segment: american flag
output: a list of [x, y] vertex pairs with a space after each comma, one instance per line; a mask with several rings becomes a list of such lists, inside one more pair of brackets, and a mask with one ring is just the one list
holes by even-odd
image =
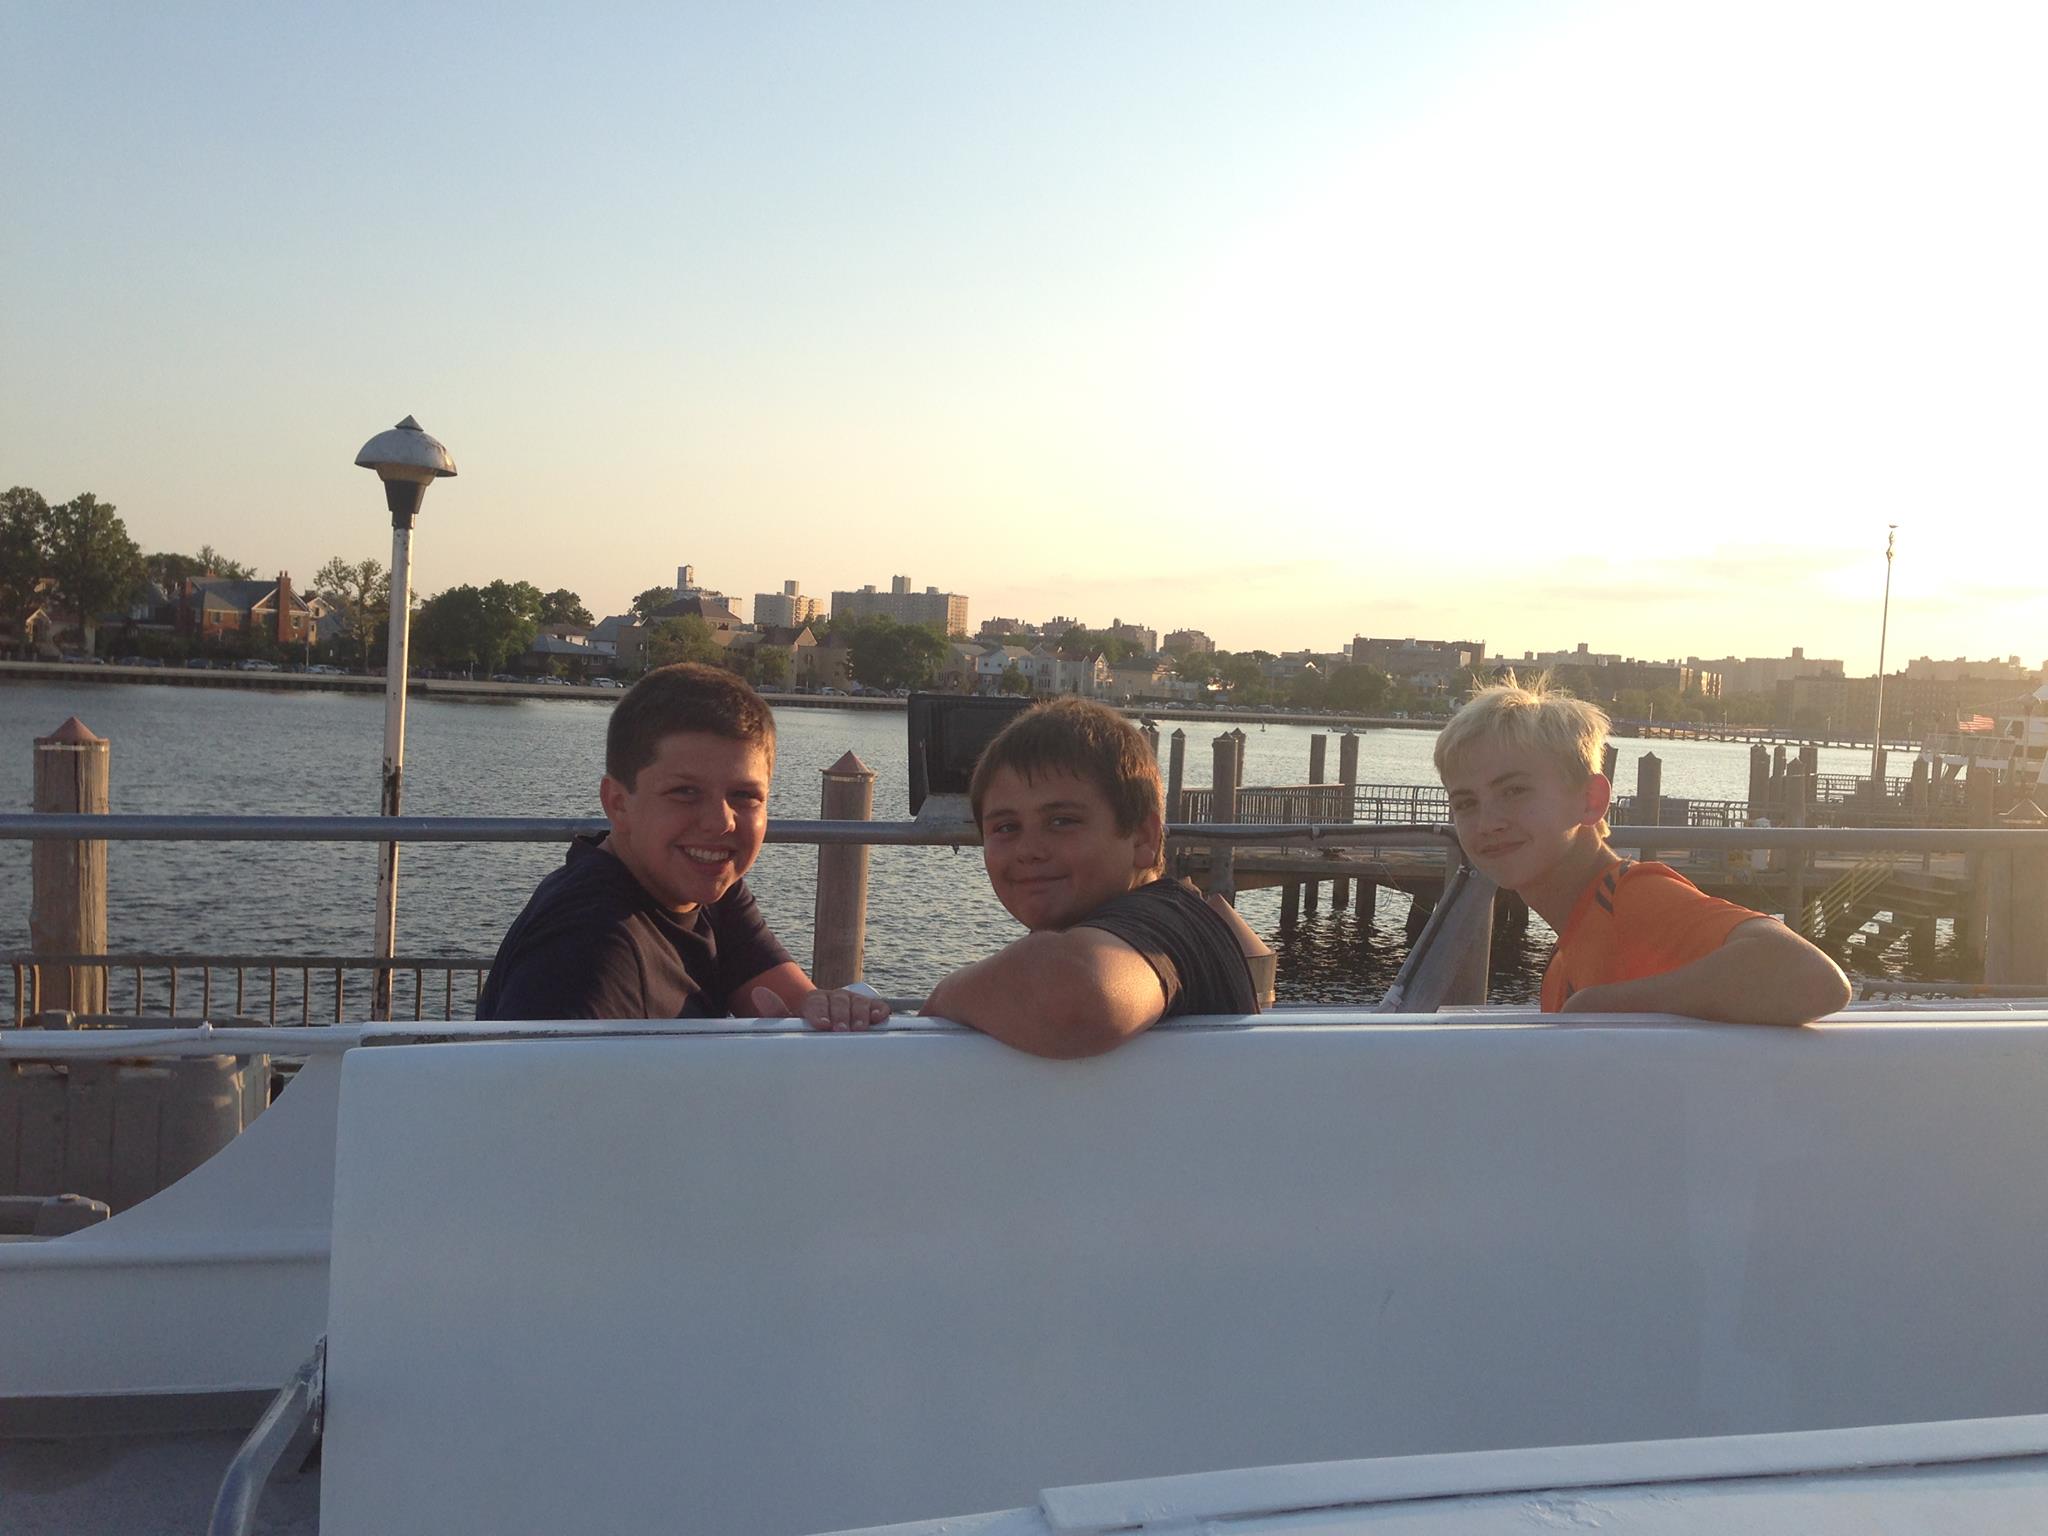
[[1992, 717], [1980, 713], [1959, 719], [1958, 730], [1967, 733], [1977, 733], [1990, 732], [1995, 729], [1995, 722]]

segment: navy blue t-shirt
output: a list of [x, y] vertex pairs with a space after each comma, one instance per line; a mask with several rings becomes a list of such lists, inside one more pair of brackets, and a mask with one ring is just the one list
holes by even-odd
[[792, 958], [769, 929], [744, 881], [737, 882], [718, 902], [679, 915], [662, 907], [597, 839], [577, 838], [563, 866], [544, 878], [504, 937], [478, 1001], [478, 1020], [655, 1019], [716, 1017], [730, 1014], [733, 994], [747, 982]]

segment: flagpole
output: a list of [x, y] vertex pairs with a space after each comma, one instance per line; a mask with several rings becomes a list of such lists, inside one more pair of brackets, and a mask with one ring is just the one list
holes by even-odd
[[1897, 523], [1888, 524], [1884, 595], [1880, 637], [1880, 651], [1876, 679], [1876, 707], [1871, 772], [1873, 793], [1881, 797], [1884, 793], [1883, 770], [1883, 734], [1882, 730], [1886, 643], [1888, 631], [1889, 590], [1892, 571]]

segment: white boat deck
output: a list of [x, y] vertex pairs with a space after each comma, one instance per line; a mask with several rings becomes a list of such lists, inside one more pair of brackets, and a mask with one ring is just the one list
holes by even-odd
[[[240, 1420], [327, 1334], [329, 1394], [322, 1470], [273, 1485], [259, 1530], [364, 1533], [677, 1529], [787, 1536], [950, 1517], [914, 1532], [1267, 1531], [1790, 1530], [1809, 1506], [1842, 1514], [1838, 1529], [2039, 1529], [2048, 1380], [2047, 1013], [1955, 1004], [1780, 1031], [1643, 1020], [1576, 1028], [1524, 1013], [1400, 1019], [1329, 1010], [1160, 1031], [1094, 1063], [1045, 1063], [927, 1020], [864, 1036], [819, 1036], [777, 1024], [499, 1029], [308, 1032], [309, 1068], [247, 1135], [168, 1192], [88, 1232], [0, 1252], [0, 1530], [200, 1530]], [[1837, 1440], [1830, 1466], [1789, 1464], [1860, 1425], [1921, 1426], [1913, 1471]], [[230, 1050], [234, 1039], [177, 1031], [165, 1051]], [[1651, 1439], [1738, 1458], [1707, 1473]]]

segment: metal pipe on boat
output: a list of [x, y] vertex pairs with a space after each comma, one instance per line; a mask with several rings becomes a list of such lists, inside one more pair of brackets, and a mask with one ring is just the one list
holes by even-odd
[[[380, 806], [382, 816], [397, 818], [401, 803], [410, 605], [410, 550], [413, 525], [428, 485], [436, 478], [455, 476], [457, 468], [444, 446], [408, 415], [395, 427], [372, 438], [357, 455], [355, 464], [374, 470], [383, 482], [393, 531], [386, 669], [385, 735]], [[382, 844], [379, 863], [376, 949], [386, 960], [394, 954], [399, 842], [395, 838]], [[388, 967], [375, 973], [372, 1016], [382, 1020], [390, 1017], [391, 975]]]

